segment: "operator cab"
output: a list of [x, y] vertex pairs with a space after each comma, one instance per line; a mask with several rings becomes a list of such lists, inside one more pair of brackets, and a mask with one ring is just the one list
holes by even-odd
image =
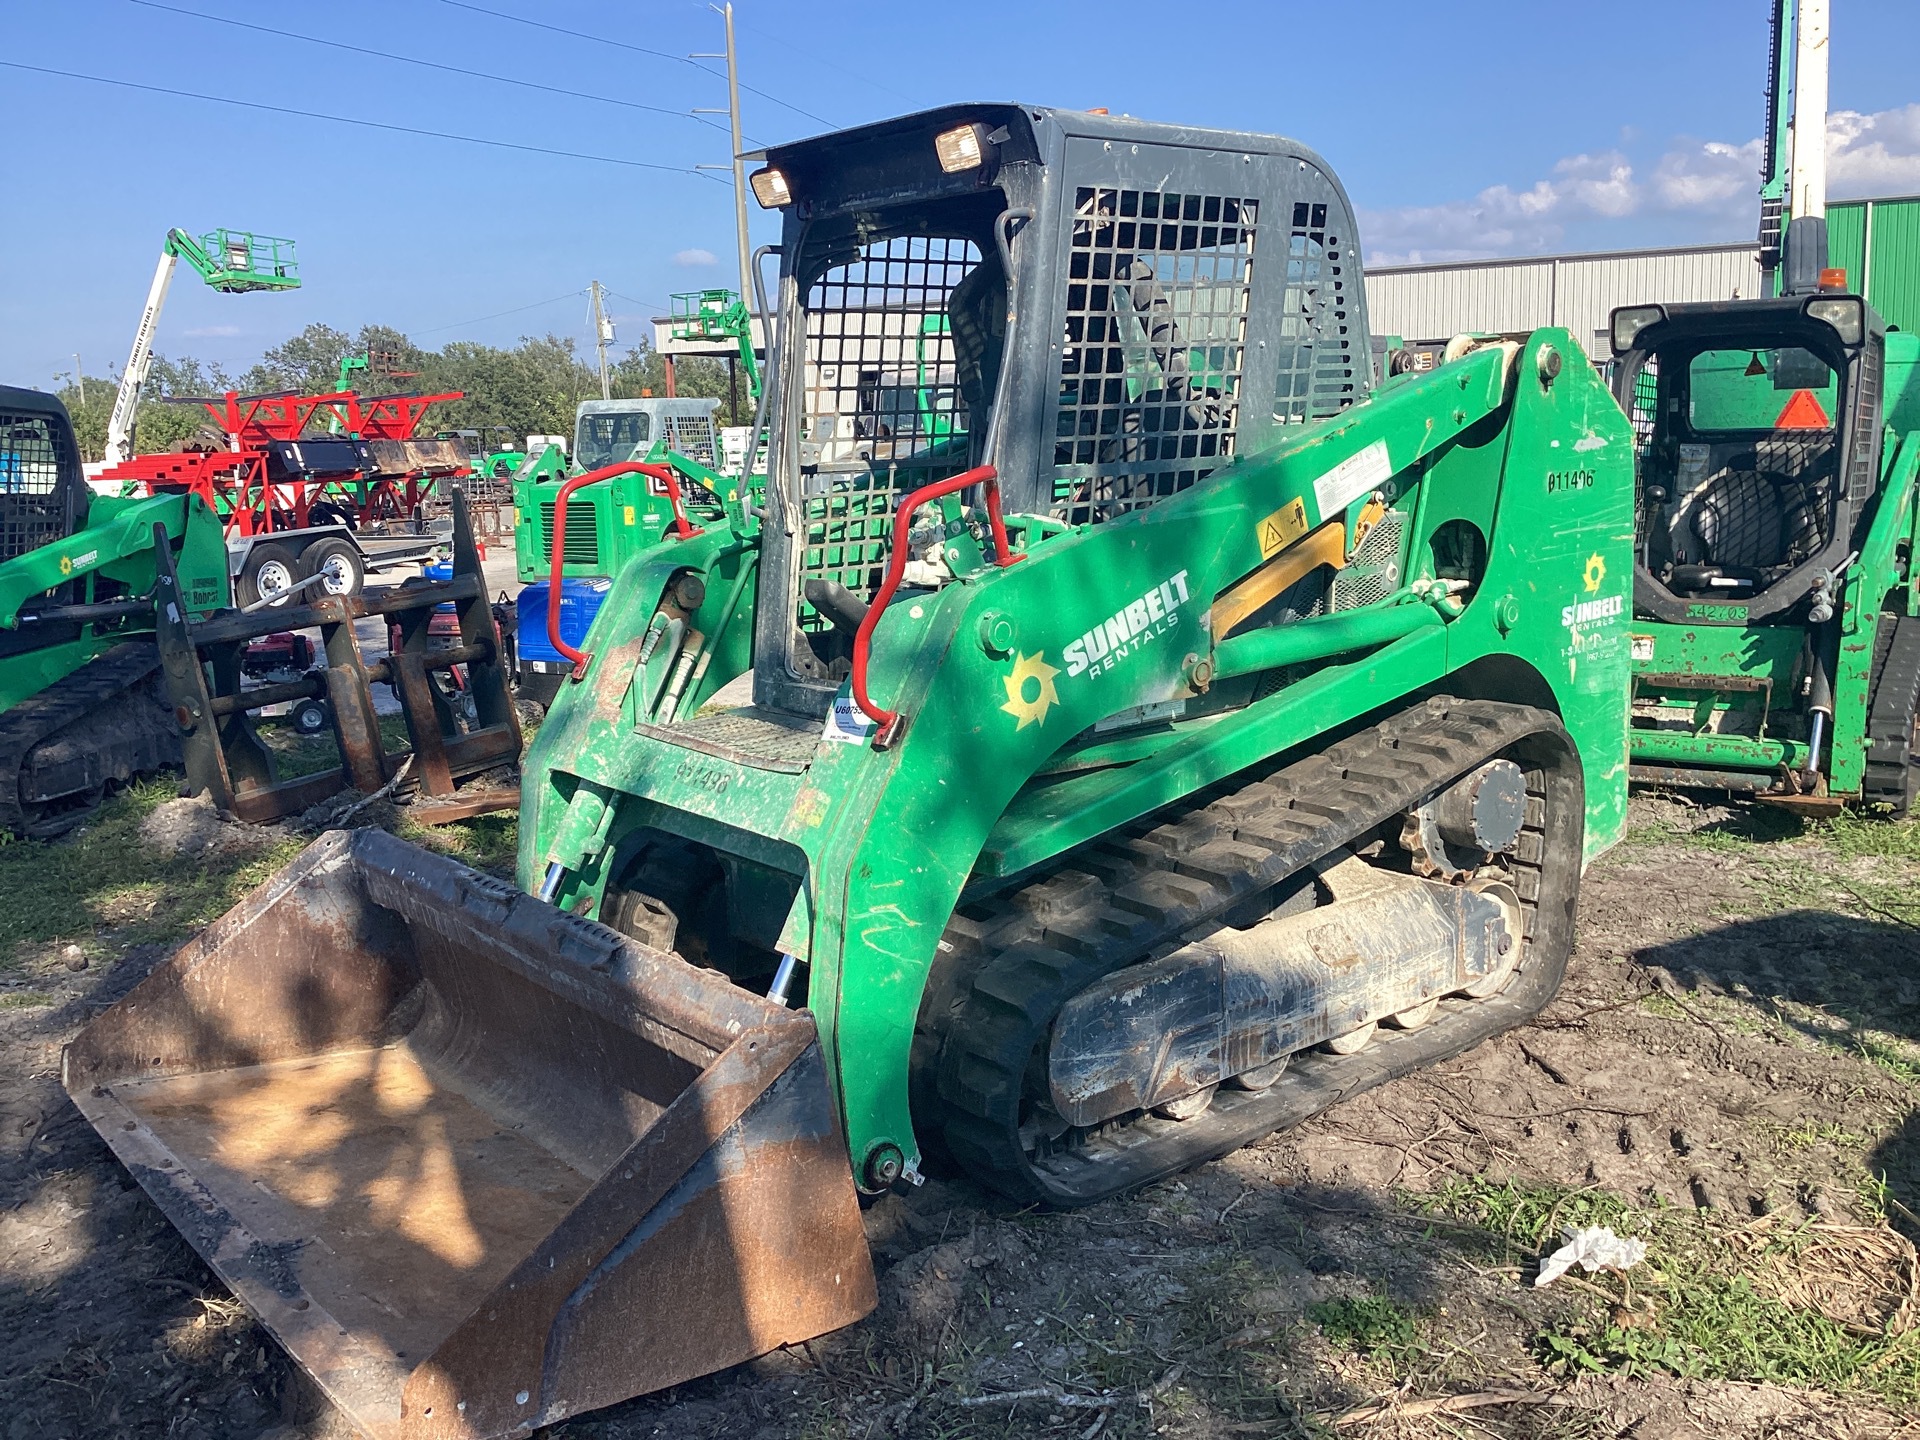
[[1879, 443], [1885, 323], [1858, 295], [1823, 293], [1770, 300], [1634, 306], [1612, 312], [1615, 394], [1634, 425], [1639, 516], [1634, 608], [1642, 616], [1677, 623], [1746, 624], [1795, 611], [1804, 602], [1816, 623], [1830, 614], [1840, 575], [1863, 533], [1879, 483]]
[[[792, 601], [757, 607], [755, 705], [796, 715], [822, 715], [849, 673], [854, 640], [889, 559], [893, 514], [912, 491], [991, 464], [1009, 527], [1027, 537], [1107, 521], [1174, 496], [1291, 425], [1334, 414], [1367, 395], [1369, 349], [1352, 211], [1335, 177], [1313, 151], [1273, 137], [1154, 124], [1124, 117], [992, 103], [958, 105], [768, 150], [751, 180], [759, 203], [784, 215], [774, 351], [766, 393], [769, 466], [760, 583]], [[908, 541], [907, 591], [964, 581], [985, 566], [976, 489], [918, 509]]]

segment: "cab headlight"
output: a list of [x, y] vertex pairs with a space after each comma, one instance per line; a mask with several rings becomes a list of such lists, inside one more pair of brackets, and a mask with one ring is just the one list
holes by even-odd
[[753, 172], [749, 178], [750, 184], [756, 199], [763, 208], [776, 209], [789, 205], [792, 201], [792, 195], [786, 178], [779, 170], [769, 167]]

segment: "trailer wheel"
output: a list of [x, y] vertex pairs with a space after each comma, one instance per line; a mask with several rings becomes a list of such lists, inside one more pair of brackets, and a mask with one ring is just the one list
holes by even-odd
[[241, 605], [246, 606], [283, 595], [291, 590], [299, 576], [299, 563], [293, 552], [286, 547], [275, 543], [262, 543], [251, 548], [243, 564], [236, 587]]
[[309, 698], [294, 705], [289, 716], [291, 727], [297, 733], [303, 735], [317, 735], [325, 732], [331, 724], [330, 712], [325, 702], [316, 698]]
[[339, 537], [331, 537], [316, 542], [305, 551], [301, 558], [303, 579], [318, 575], [325, 576], [315, 588], [324, 594], [351, 597], [359, 594], [363, 587], [365, 575], [364, 557], [350, 541]]

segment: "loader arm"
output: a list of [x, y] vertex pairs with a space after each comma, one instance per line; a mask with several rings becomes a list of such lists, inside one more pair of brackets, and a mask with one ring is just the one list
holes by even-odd
[[[225, 586], [216, 584], [212, 576], [226, 573], [223, 551], [210, 571], [204, 562], [218, 552], [219, 531], [211, 511], [198, 498], [181, 495], [134, 500], [94, 499], [81, 530], [0, 564], [0, 627], [17, 628], [25, 603], [69, 581], [98, 572], [151, 587], [153, 576], [152, 553], [157, 526], [169, 542], [194, 541], [200, 564], [193, 567], [195, 589], [189, 598], [196, 609], [212, 609], [226, 603]], [[208, 534], [204, 522], [211, 522], [214, 528]]]

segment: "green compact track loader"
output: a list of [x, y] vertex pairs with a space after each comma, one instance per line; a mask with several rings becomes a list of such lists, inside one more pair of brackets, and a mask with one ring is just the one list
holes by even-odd
[[[1359, 249], [1350, 203], [1323, 159], [1289, 140], [1002, 104], [952, 106], [767, 151], [753, 189], [783, 220], [768, 390], [768, 481], [758, 514], [673, 529], [621, 567], [525, 764], [517, 887], [371, 831], [329, 835], [82, 1033], [64, 1057], [68, 1092], [212, 1266], [368, 1435], [512, 1436], [850, 1323], [874, 1303], [858, 1202], [939, 1167], [1023, 1202], [1079, 1206], [1195, 1165], [1528, 1020], [1561, 983], [1583, 866], [1624, 828], [1635, 514], [1632, 428], [1564, 330], [1472, 346], [1437, 368], [1373, 383]], [[951, 377], [858, 438], [838, 444], [843, 418], [875, 414], [876, 381], [920, 368]], [[750, 673], [750, 702], [715, 705], [721, 687]]]
[[1806, 813], [1826, 813], [1854, 801], [1905, 818], [1920, 795], [1916, 718], [1920, 702], [1920, 578], [1911, 561], [1920, 478], [1920, 336], [1891, 330], [1861, 297], [1836, 288], [1772, 299], [1628, 307], [1611, 318], [1618, 397], [1633, 423], [1638, 467], [1638, 515], [1631, 634], [1634, 691], [1631, 742], [1634, 779], [1664, 784], [1725, 788]]
[[0, 386], [0, 831], [47, 839], [85, 820], [110, 787], [181, 762], [181, 744], [162, 677], [153, 624], [157, 544], [164, 540], [189, 614], [202, 614], [230, 604], [227, 559], [218, 518], [197, 498], [181, 495], [128, 499], [97, 496], [86, 486], [69, 416], [56, 396]]

